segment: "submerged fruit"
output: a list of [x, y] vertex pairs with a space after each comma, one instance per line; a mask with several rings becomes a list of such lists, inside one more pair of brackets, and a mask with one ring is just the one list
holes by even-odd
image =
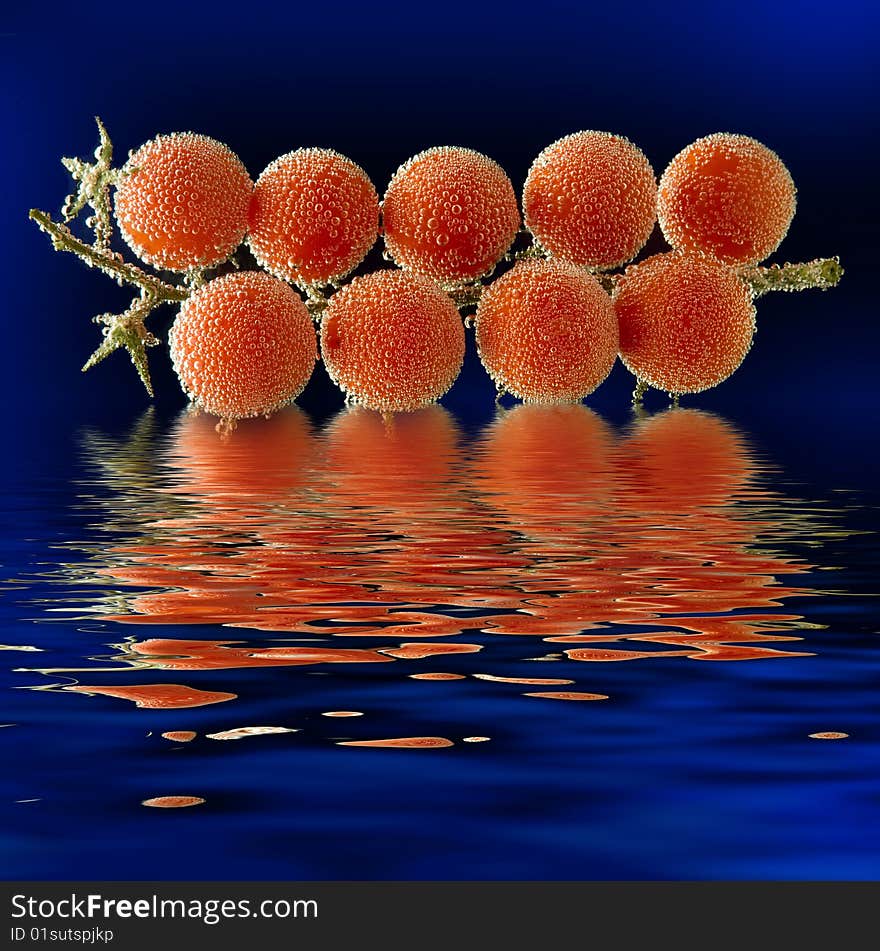
[[227, 259], [242, 241], [247, 227], [247, 211], [254, 185], [240, 159], [225, 145], [210, 137], [191, 132], [157, 136], [132, 153], [125, 167], [114, 198], [114, 210], [123, 238], [138, 257], [155, 267], [182, 272], [216, 265]]
[[403, 164], [393, 176], [383, 200], [383, 226], [387, 251], [398, 265], [431, 277], [445, 287], [452, 287], [475, 280], [491, 270], [510, 247], [520, 225], [520, 217], [515, 194], [508, 176], [498, 164], [479, 152], [459, 147], [436, 147], [418, 154]]
[[172, 360], [183, 388], [192, 401], [209, 412], [226, 420], [270, 414], [298, 396], [308, 381], [316, 360], [316, 337], [311, 317], [299, 296], [285, 283], [264, 273], [251, 271], [233, 273], [209, 282], [194, 293], [182, 306], [169, 335]]
[[351, 160], [330, 149], [309, 148], [293, 151], [273, 161], [258, 178], [250, 206], [248, 243], [259, 264], [280, 278], [303, 285], [328, 283], [342, 278], [356, 267], [375, 243], [378, 233], [379, 208], [376, 190], [365, 172]]
[[449, 297], [424, 276], [401, 271], [383, 270], [358, 278], [332, 296], [321, 323], [321, 350], [329, 374], [352, 401], [383, 411], [411, 410], [435, 401], [449, 389], [458, 375], [463, 361], [465, 345], [462, 319]]
[[476, 339], [481, 360], [497, 386], [528, 402], [576, 402], [592, 392], [608, 375], [617, 356], [618, 344], [617, 324], [610, 299], [596, 279], [584, 271], [566, 263], [541, 260], [524, 260], [490, 286], [483, 294], [476, 313]]
[[750, 290], [732, 269], [708, 259], [672, 252], [651, 257], [627, 269], [615, 289], [614, 306], [620, 329], [620, 355], [625, 365], [641, 381], [666, 392], [677, 394], [702, 391], [720, 383], [737, 369], [750, 348], [755, 329], [755, 312]]
[[524, 187], [523, 204], [526, 225], [542, 247], [554, 257], [586, 267], [604, 269], [617, 267], [633, 259], [645, 244], [655, 225], [657, 184], [653, 169], [642, 151], [626, 137], [591, 130], [571, 134], [551, 144], [540, 153], [530, 168]]
[[796, 208], [796, 191], [790, 173], [775, 152], [748, 136], [725, 133], [716, 133], [694, 142], [673, 158], [660, 180], [658, 203], [659, 221], [665, 237], [673, 247], [690, 252], [703, 252], [731, 265], [754, 264], [765, 259], [777, 248], [787, 233]]

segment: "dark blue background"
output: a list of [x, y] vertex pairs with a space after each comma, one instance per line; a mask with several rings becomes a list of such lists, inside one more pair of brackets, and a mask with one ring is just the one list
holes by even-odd
[[[70, 185], [60, 155], [90, 156], [96, 141], [93, 115], [104, 118], [120, 157], [158, 132], [192, 129], [222, 139], [239, 154], [255, 178], [272, 158], [302, 145], [332, 146], [363, 165], [381, 193], [391, 174], [409, 155], [435, 144], [461, 144], [489, 153], [507, 169], [518, 191], [534, 155], [561, 135], [587, 127], [623, 133], [642, 146], [659, 175], [674, 153], [699, 136], [718, 130], [748, 133], [774, 148], [788, 165], [800, 192], [797, 216], [776, 261], [839, 254], [847, 273], [833, 292], [767, 296], [758, 305], [759, 334], [745, 365], [722, 387], [684, 402], [718, 412], [750, 434], [754, 444], [783, 467], [784, 478], [824, 489], [875, 487], [877, 472], [877, 227], [880, 214], [877, 55], [880, 12], [868, 3], [609, 4], [594, 6], [446, 3], [428, 6], [382, 4], [355, 10], [336, 3], [262, 13], [255, 7], [184, 9], [183, 5], [118, 5], [98, 18], [70, 7], [43, 11], [43, 22], [8, 13], [0, 42], [4, 185], [0, 192], [0, 244], [4, 297], [0, 379], [7, 452], [2, 478], [11, 481], [75, 475], [77, 434], [87, 425], [116, 435], [127, 431], [149, 402], [126, 357], [117, 354], [86, 376], [78, 370], [99, 339], [91, 315], [125, 307], [130, 295], [68, 255], [56, 254], [26, 215], [32, 205], [56, 213]], [[339, 855], [300, 868], [285, 864], [285, 852], [304, 845], [321, 855], [320, 841], [276, 842], [274, 828], [258, 828], [252, 877], [333, 876], [344, 866], [361, 874], [442, 875], [435, 864], [394, 866], [397, 842]], [[874, 853], [865, 843], [866, 811], [828, 827], [808, 824], [804, 840], [844, 842], [848, 848], [810, 865], [782, 858], [755, 867], [724, 866], [727, 874], [874, 877]], [[65, 529], [67, 494], [45, 495], [47, 510], [12, 513], [3, 531], [6, 548], [31, 558], [25, 538], [44, 540]], [[464, 374], [444, 403], [473, 431], [493, 416], [494, 389], [470, 351]], [[109, 819], [102, 800], [71, 840], [99, 852], [85, 868], [75, 850], [50, 868], [71, 876], [114, 874], [113, 837], [91, 834]], [[546, 850], [553, 860], [539, 867], [488, 851], [473, 875], [583, 876], [562, 840]], [[632, 379], [620, 365], [589, 403], [616, 423], [627, 418]], [[162, 347], [150, 354], [161, 419], [170, 419], [185, 403]], [[343, 404], [320, 367], [300, 403], [320, 420]], [[142, 866], [143, 875], [207, 875], [190, 852], [172, 861], [154, 856]], [[435, 831], [439, 851], [458, 821], [454, 772], [437, 789], [451, 797]], [[396, 779], [400, 808], [422, 788], [407, 759]], [[677, 802], [675, 755], [661, 748], [663, 798]], [[592, 872], [613, 877], [642, 876], [645, 868], [610, 859]], [[366, 771], [361, 791], [378, 799], [388, 777]], [[863, 776], [860, 747], [839, 746], [853, 776]], [[684, 856], [675, 868], [684, 875], [707, 875], [705, 866]], [[304, 771], [303, 797], [319, 802], [322, 791]], [[855, 699], [868, 717], [871, 693], [861, 681]], [[157, 312], [155, 328], [164, 332], [174, 316], [170, 308]], [[760, 749], [760, 769], [771, 771], [775, 751]], [[55, 802], [53, 828], [62, 827], [66, 804]], [[464, 831], [476, 843], [485, 830], [474, 820]], [[718, 833], [732, 845], [739, 833], [735, 822]], [[809, 818], [825, 809], [819, 798], [803, 806]], [[853, 668], [837, 668], [842, 697]], [[38, 855], [26, 867], [31, 874], [46, 874]], [[19, 703], [37, 706], [40, 695], [21, 693]], [[699, 729], [700, 718], [683, 709], [682, 717]], [[660, 863], [667, 839], [658, 834], [656, 848]], [[95, 734], [109, 722], [95, 715]]]
[[[56, 255], [25, 214], [32, 205], [56, 212], [69, 186], [60, 155], [88, 156], [95, 145], [94, 113], [107, 122], [120, 158], [157, 132], [190, 129], [216, 136], [237, 151], [255, 177], [273, 157], [302, 145], [327, 145], [351, 156], [367, 170], [381, 192], [399, 163], [425, 146], [448, 143], [474, 147], [498, 159], [519, 189], [532, 158], [551, 140], [582, 127], [619, 131], [640, 144], [659, 174], [676, 151], [697, 137], [719, 129], [747, 133], [771, 145], [789, 165], [799, 190], [799, 210], [777, 259], [798, 260], [839, 253], [848, 272], [833, 294], [776, 295], [760, 302], [757, 344], [735, 377], [697, 403], [735, 416], [792, 460], [858, 473], [876, 464], [873, 415], [878, 327], [875, 259], [880, 202], [878, 198], [877, 7], [854, 1], [822, 6], [798, 3], [569, 5], [556, 3], [485, 4], [451, 2], [440, 5], [303, 5], [282, 9], [119, 5], [100, 15], [66, 8], [43, 21], [13, 13], [0, 40], [0, 80], [5, 132], [0, 255], [6, 275], [2, 391], [9, 426], [24, 417], [26, 438], [75, 418], [124, 425], [148, 400], [122, 354], [83, 377], [78, 369], [98, 338], [90, 316], [126, 306], [128, 294], [69, 256]], [[492, 388], [472, 356], [447, 405], [476, 419], [490, 415]], [[151, 356], [161, 407], [175, 410], [183, 402], [165, 352], [156, 349]], [[601, 411], [621, 406], [631, 389], [631, 378], [620, 366], [590, 402]], [[340, 405], [340, 398], [320, 369], [301, 402], [318, 413]], [[174, 312], [159, 311], [155, 325], [164, 332]], [[819, 453], [811, 443], [817, 428], [826, 437]]]

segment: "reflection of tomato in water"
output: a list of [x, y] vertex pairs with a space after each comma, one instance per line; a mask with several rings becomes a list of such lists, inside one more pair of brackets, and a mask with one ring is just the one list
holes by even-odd
[[490, 425], [477, 448], [473, 463], [473, 479], [482, 499], [494, 512], [500, 512], [509, 526], [526, 537], [516, 545], [530, 556], [533, 566], [526, 572], [513, 574], [511, 579], [525, 600], [516, 613], [491, 618], [488, 626], [496, 633], [548, 636], [578, 633], [593, 626], [609, 599], [603, 592], [610, 579], [602, 567], [601, 552], [611, 535], [609, 502], [613, 491], [613, 437], [605, 421], [583, 405], [552, 406], [521, 405], [503, 413]]
[[[754, 478], [755, 464], [747, 444], [730, 424], [708, 412], [676, 408], [636, 422], [622, 445], [619, 507], [625, 568], [641, 574], [639, 600], [644, 606], [662, 609], [673, 600], [677, 611], [699, 611], [706, 601], [713, 604], [716, 611], [748, 607], [754, 603], [737, 593], [743, 585], [751, 590], [756, 582], [748, 570], [753, 563], [763, 566], [768, 559], [749, 553], [745, 547], [753, 542], [762, 524], [743, 516], [743, 510], [734, 503]], [[762, 574], [761, 586], [769, 582]]]
[[[377, 532], [422, 539], [456, 533], [456, 520], [466, 514], [468, 502], [458, 478], [460, 451], [460, 431], [453, 417], [442, 407], [435, 405], [411, 413], [382, 415], [362, 407], [343, 410], [330, 422], [323, 434], [326, 497], [322, 501], [322, 509], [350, 534], [358, 530], [374, 537]], [[376, 557], [377, 564], [384, 562], [384, 553]]]
[[546, 406], [540, 405], [520, 405], [500, 415], [490, 426], [480, 442], [474, 463], [474, 477], [481, 494], [492, 507], [498, 509], [531, 535], [557, 537], [564, 532], [589, 533], [591, 519], [603, 516], [611, 492], [614, 474], [612, 462], [613, 440], [607, 424], [595, 413], [583, 405]]
[[670, 513], [688, 512], [707, 506], [729, 506], [733, 500], [755, 477], [756, 463], [744, 439], [732, 425], [714, 414], [694, 409], [674, 408], [636, 421], [621, 447], [620, 481], [622, 488], [621, 502], [627, 512]]
[[[708, 413], [676, 409], [636, 423], [619, 448], [604, 422], [585, 407], [522, 406], [504, 414], [488, 429], [469, 469], [464, 469], [456, 424], [440, 406], [389, 419], [359, 408], [338, 415], [315, 446], [306, 420], [295, 408], [269, 421], [244, 424], [223, 442], [208, 419], [185, 417], [178, 425], [166, 464], [175, 484], [170, 494], [184, 504], [150, 522], [143, 538], [110, 552], [108, 574], [118, 581], [166, 588], [137, 597], [126, 620], [150, 624], [224, 623], [243, 628], [333, 636], [334, 645], [382, 647], [390, 658], [428, 647], [424, 642], [396, 655], [396, 645], [424, 636], [439, 648], [447, 637], [476, 626], [501, 634], [568, 638], [552, 650], [578, 650], [571, 660], [602, 661], [648, 658], [647, 639], [659, 650], [713, 660], [779, 656], [760, 644], [797, 618], [775, 613], [779, 599], [798, 591], [778, 584], [775, 576], [799, 568], [783, 556], [754, 550], [755, 536], [775, 526], [754, 510], [763, 501], [749, 447], [730, 425]], [[237, 666], [234, 655], [247, 651], [249, 667], [303, 662], [306, 658], [222, 646], [210, 658], [222, 666]], [[438, 604], [506, 611], [479, 619], [438, 612]], [[326, 662], [329, 643], [315, 649], [317, 662]], [[610, 643], [639, 638], [637, 646]], [[619, 625], [639, 625], [641, 635]]]
[[329, 424], [324, 434], [327, 475], [333, 486], [332, 501], [348, 505], [369, 505], [392, 510], [423, 510], [430, 498], [440, 495], [452, 502], [458, 494], [453, 471], [458, 458], [460, 433], [457, 423], [448, 411], [436, 405], [409, 413], [383, 415], [364, 408], [343, 409]]
[[[349, 574], [367, 585], [378, 585], [387, 601], [470, 605], [491, 597], [500, 582], [496, 571], [522, 565], [523, 559], [509, 556], [501, 547], [509, 538], [486, 521], [471, 499], [468, 485], [463, 481], [459, 429], [452, 416], [439, 405], [411, 413], [384, 417], [362, 407], [341, 412], [325, 430], [326, 478], [331, 485], [321, 506], [342, 527], [340, 540], [349, 559]], [[423, 620], [429, 632], [439, 624], [436, 617]], [[464, 622], [446, 620], [445, 633]], [[376, 536], [384, 532], [388, 537], [384, 543]]]
[[216, 420], [203, 413], [183, 412], [173, 430], [170, 445], [165, 455], [165, 463], [172, 470], [175, 491], [196, 495], [210, 505], [214, 499], [227, 512], [231, 499], [264, 502], [274, 500], [303, 485], [315, 465], [315, 441], [308, 417], [297, 407], [289, 406], [267, 419], [262, 418], [244, 421], [228, 435], [221, 437], [215, 429]]
[[[241, 627], [319, 635], [327, 622], [347, 622], [326, 629], [328, 634], [378, 634], [383, 638], [450, 635], [462, 630], [462, 620], [411, 608], [391, 612], [387, 606], [460, 602], [458, 593], [439, 593], [435, 585], [454, 585], [463, 570], [483, 567], [468, 557], [469, 532], [449, 516], [452, 501], [463, 499], [454, 478], [458, 431], [449, 414], [437, 406], [424, 411], [387, 420], [365, 409], [341, 413], [324, 438], [326, 452], [317, 455], [305, 418], [294, 409], [265, 422], [243, 424], [224, 441], [200, 418], [184, 417], [176, 430], [169, 461], [177, 479], [174, 494], [187, 500], [184, 516], [166, 524], [158, 544], [126, 551], [128, 561], [139, 551], [138, 566], [124, 565], [114, 570], [114, 577], [164, 585], [173, 589], [139, 596], [131, 605], [141, 615], [127, 618], [145, 623], [224, 623]], [[504, 563], [504, 556], [485, 543], [479, 556], [492, 555]], [[482, 584], [473, 572], [471, 588]]]
[[777, 582], [776, 575], [801, 569], [780, 555], [755, 551], [753, 546], [759, 534], [774, 525], [755, 516], [754, 503], [761, 501], [762, 491], [756, 478], [759, 466], [748, 444], [732, 425], [709, 412], [676, 408], [636, 422], [621, 447], [621, 494], [619, 498], [621, 554], [620, 573], [628, 589], [624, 598], [631, 610], [643, 610], [644, 622], [684, 627], [688, 633], [667, 632], [647, 638], [666, 645], [694, 647], [700, 658], [727, 659], [779, 656], [776, 651], [759, 648], [725, 648], [724, 642], [778, 640], [762, 632], [785, 629], [792, 616], [769, 614], [718, 616], [729, 612], [775, 608], [781, 598], [798, 592]]
[[314, 525], [315, 519], [300, 513], [303, 489], [316, 468], [315, 443], [308, 418], [296, 407], [288, 407], [269, 419], [248, 420], [223, 438], [215, 430], [215, 421], [206, 415], [186, 412], [177, 420], [164, 453], [165, 491], [174, 501], [164, 515], [150, 526], [149, 536], [121, 548], [105, 572], [119, 582], [167, 589], [144, 593], [129, 603], [135, 613], [117, 619], [142, 623], [244, 623], [256, 617], [263, 606], [272, 602], [274, 586], [287, 591], [290, 579], [262, 578], [272, 551], [254, 542], [261, 532], [273, 532], [281, 522], [288, 533], [313, 538], [315, 550], [326, 533]]
[[775, 616], [703, 618], [699, 615], [775, 606], [775, 599], [792, 591], [776, 584], [775, 573], [790, 567], [786, 560], [748, 550], [761, 526], [732, 504], [754, 474], [748, 446], [730, 425], [708, 413], [677, 409], [639, 422], [616, 453], [603, 424], [584, 408], [523, 407], [501, 418], [491, 429], [478, 456], [477, 475], [481, 491], [528, 533], [538, 569], [519, 578], [516, 584], [531, 595], [518, 613], [491, 618], [491, 628], [498, 633], [541, 635], [596, 644], [570, 657], [584, 662], [649, 658], [649, 653], [599, 645], [638, 636], [611, 627], [606, 635], [597, 630], [606, 624], [675, 626], [675, 620], [660, 616], [687, 614], [686, 635], [667, 631], [657, 637], [657, 646], [693, 648], [694, 655], [719, 659], [778, 655], [758, 647], [725, 648], [720, 642], [775, 640], [761, 631], [774, 630]]

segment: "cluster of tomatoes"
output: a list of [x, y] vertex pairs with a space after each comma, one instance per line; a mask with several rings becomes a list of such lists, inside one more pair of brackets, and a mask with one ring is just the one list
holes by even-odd
[[[480, 283], [509, 252], [523, 222], [514, 188], [501, 166], [479, 152], [457, 147], [435, 147], [412, 157], [395, 172], [382, 201], [364, 170], [333, 150], [305, 147], [278, 158], [253, 182], [239, 158], [223, 144], [200, 134], [160, 135], [132, 153], [118, 183], [112, 206], [123, 237], [138, 258], [160, 269], [185, 272], [218, 266], [245, 240], [261, 270], [239, 271], [207, 281], [184, 302], [170, 332], [170, 350], [181, 384], [194, 403], [227, 420], [269, 413], [298, 396], [309, 380], [319, 351], [327, 369], [349, 400], [383, 411], [410, 410], [436, 400], [452, 386], [463, 363], [466, 331], [456, 303], [468, 289], [478, 305], [473, 319], [480, 359], [500, 390], [532, 402], [578, 401], [601, 384], [619, 355], [641, 383], [675, 394], [705, 390], [730, 376], [748, 352], [755, 329], [753, 294], [739, 271], [765, 259], [783, 240], [795, 211], [795, 187], [778, 155], [750, 137], [719, 133], [697, 140], [674, 158], [658, 182], [643, 151], [623, 136], [589, 130], [567, 136], [545, 148], [531, 166], [523, 189], [522, 218], [535, 243], [507, 272], [484, 288]], [[377, 270], [335, 289], [362, 261], [381, 233], [394, 268]], [[635, 259], [658, 222], [673, 251], [647, 258], [610, 280], [607, 272]], [[321, 311], [319, 335], [308, 307], [292, 284], [314, 299], [319, 288], [334, 287]]]

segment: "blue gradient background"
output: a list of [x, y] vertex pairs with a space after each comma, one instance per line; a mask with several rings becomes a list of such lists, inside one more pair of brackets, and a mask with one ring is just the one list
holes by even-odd
[[[4, 184], [0, 192], [0, 261], [4, 270], [4, 317], [0, 377], [7, 455], [1, 478], [10, 482], [74, 472], [75, 433], [84, 425], [124, 433], [149, 402], [126, 357], [116, 355], [86, 376], [78, 370], [99, 339], [90, 317], [126, 306], [130, 294], [70, 256], [52, 253], [47, 239], [26, 217], [29, 206], [56, 212], [70, 185], [60, 155], [90, 156], [96, 137], [92, 116], [100, 114], [114, 139], [118, 158], [158, 132], [194, 129], [229, 143], [255, 176], [273, 157], [302, 145], [330, 145], [362, 164], [380, 191], [404, 159], [431, 144], [459, 144], [482, 150], [503, 164], [518, 191], [534, 155], [558, 136], [586, 127], [625, 133], [643, 148], [659, 174], [676, 151], [699, 136], [721, 130], [747, 133], [771, 145], [789, 166], [799, 190], [798, 215], [776, 261], [839, 254], [847, 272], [840, 287], [828, 294], [773, 295], [759, 302], [757, 343], [739, 373], [718, 389], [686, 402], [720, 413], [744, 429], [784, 467], [788, 478], [825, 488], [874, 488], [877, 476], [877, 229], [880, 216], [877, 49], [880, 9], [866, 3], [842, 2], [826, 6], [768, 3], [587, 6], [450, 3], [428, 7], [386, 5], [358, 9], [332, 4], [261, 16], [255, 7], [185, 11], [180, 5], [119, 6], [102, 24], [77, 22], [72, 11], [46, 17], [53, 29], [8, 12], [0, 41]], [[444, 403], [474, 430], [493, 415], [494, 389], [470, 351], [464, 373]], [[168, 419], [185, 403], [163, 347], [150, 352], [159, 414]], [[619, 364], [589, 404], [612, 419], [625, 418], [633, 380]], [[320, 419], [343, 405], [320, 367], [300, 403]], [[29, 514], [3, 528], [8, 541], [49, 531], [55, 523], [48, 512]], [[840, 874], [871, 878], [877, 869], [870, 854], [855, 862], [840, 861]], [[578, 876], [559, 843], [557, 864], [536, 870], [549, 877]], [[488, 855], [476, 871], [494, 878], [521, 871]], [[283, 868], [264, 857], [254, 864], [268, 874], [322, 873], [322, 867]], [[113, 864], [82, 868], [73, 858], [58, 874], [100, 877]], [[857, 850], [863, 832], [855, 822], [838, 836]], [[624, 877], [639, 871], [610, 861], [597, 873]], [[167, 873], [205, 877], [185, 860]], [[832, 876], [834, 859], [799, 874]], [[769, 875], [794, 875], [788, 864], [764, 865]], [[170, 307], [156, 314], [162, 333], [174, 318]], [[370, 864], [352, 859], [358, 874], [370, 874]], [[144, 874], [162, 874], [162, 865], [145, 865]]]
[[[313, 5], [289, 13], [184, 9], [180, 6], [119, 7], [103, 22], [84, 23], [67, 12], [68, 33], [12, 19], [0, 41], [0, 71], [5, 135], [0, 255], [6, 274], [6, 322], [0, 381], [9, 424], [26, 414], [25, 439], [37, 436], [40, 426], [66, 426], [65, 417], [125, 423], [148, 402], [125, 357], [114, 357], [85, 377], [78, 369], [98, 338], [90, 316], [125, 306], [129, 295], [70, 256], [49, 253], [47, 240], [25, 216], [32, 205], [56, 212], [69, 184], [60, 155], [89, 155], [95, 144], [94, 113], [106, 120], [120, 157], [159, 131], [191, 129], [218, 137], [238, 152], [255, 177], [273, 157], [301, 145], [331, 145], [361, 163], [381, 190], [400, 161], [432, 144], [455, 143], [483, 150], [504, 165], [518, 189], [535, 154], [553, 139], [583, 127], [626, 133], [643, 148], [659, 173], [678, 150], [698, 136], [720, 129], [748, 133], [774, 147], [790, 167], [799, 190], [799, 208], [778, 259], [799, 260], [839, 253], [848, 273], [834, 294], [776, 295], [761, 302], [756, 346], [735, 378], [698, 400], [700, 405], [742, 418], [795, 459], [858, 475], [878, 461], [871, 413], [877, 391], [874, 372], [879, 334], [875, 262], [880, 214], [877, 50], [880, 11], [867, 3], [841, 2], [830, 7], [767, 3], [598, 6], [444, 4], [436, 10], [391, 4], [376, 8]], [[492, 387], [472, 358], [446, 405], [476, 416], [490, 415]], [[166, 353], [152, 352], [160, 408], [183, 405]], [[620, 405], [632, 384], [621, 366], [590, 402], [599, 410]], [[342, 403], [320, 370], [302, 403], [319, 413]], [[174, 317], [170, 307], [156, 315], [163, 330]], [[824, 435], [818, 461], [813, 438]]]

